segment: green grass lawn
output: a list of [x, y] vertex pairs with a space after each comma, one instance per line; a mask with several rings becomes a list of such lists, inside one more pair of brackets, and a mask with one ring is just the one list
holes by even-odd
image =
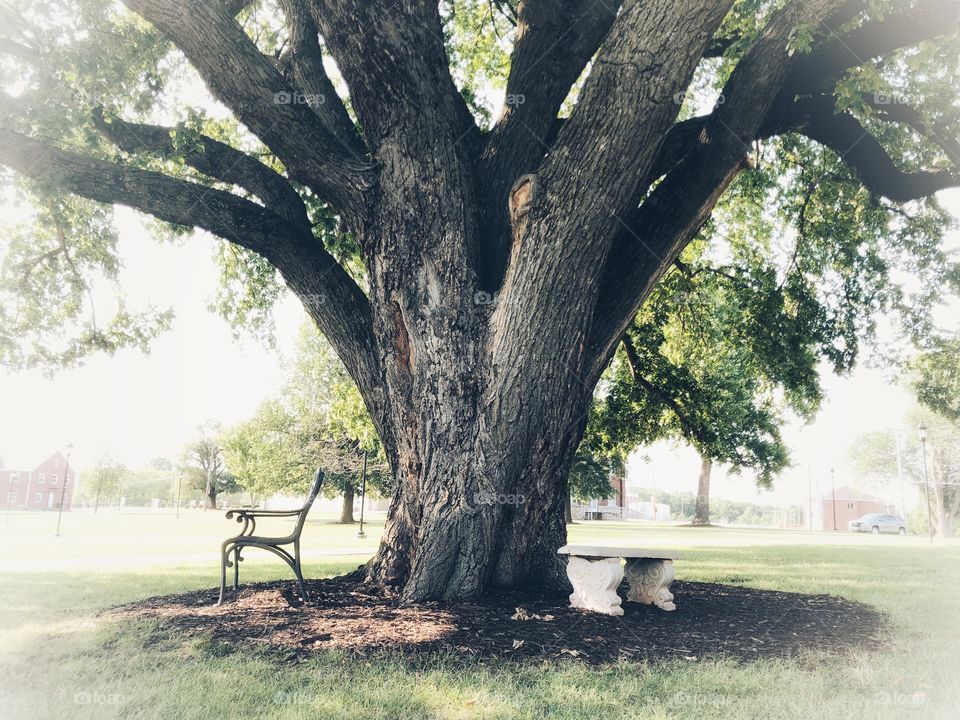
[[[836, 594], [873, 605], [886, 612], [892, 626], [887, 647], [840, 652], [814, 652], [786, 660], [747, 663], [697, 660], [650, 666], [626, 662], [599, 669], [568, 661], [533, 665], [473, 664], [435, 658], [410, 663], [393, 654], [366, 660], [331, 653], [304, 660], [260, 648], [227, 648], [202, 639], [178, 637], [151, 623], [98, 619], [97, 611], [124, 601], [216, 585], [218, 542], [235, 527], [218, 513], [188, 512], [178, 520], [170, 514], [125, 512], [65, 514], [62, 537], [54, 538], [55, 514], [13, 513], [0, 524], [0, 719], [115, 718], [523, 718], [960, 718], [960, 543], [939, 541], [933, 548], [923, 539], [749, 530], [683, 528], [612, 522], [582, 523], [571, 528], [571, 541], [682, 548], [678, 578], [792, 591]], [[333, 576], [354, 568], [370, 555], [382, 530], [382, 519], [374, 518], [365, 540], [355, 539], [356, 527], [336, 525], [331, 517], [315, 512], [304, 533], [307, 577]], [[289, 570], [277, 561], [250, 553], [241, 580], [286, 578]]]

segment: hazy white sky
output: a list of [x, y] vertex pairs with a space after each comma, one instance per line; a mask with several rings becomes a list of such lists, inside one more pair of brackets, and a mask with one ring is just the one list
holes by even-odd
[[[150, 356], [127, 350], [114, 357], [93, 357], [84, 366], [49, 379], [36, 372], [12, 374], [0, 369], [0, 396], [5, 410], [0, 415], [0, 453], [8, 468], [31, 469], [52, 452], [72, 441], [74, 461], [82, 471], [107, 452], [134, 468], [157, 456], [176, 458], [196, 427], [211, 418], [228, 424], [247, 418], [281, 380], [280, 354], [249, 340], [235, 342], [226, 323], [205, 309], [217, 283], [210, 238], [200, 233], [178, 248], [153, 241], [135, 213], [120, 208], [121, 252], [126, 262], [123, 282], [129, 292], [131, 308], [148, 301], [161, 308], [173, 306], [177, 314], [172, 330], [157, 341]], [[861, 432], [900, 425], [910, 398], [877, 372], [859, 368], [850, 378], [827, 378], [828, 400], [815, 423], [808, 427], [792, 426], [786, 431], [797, 465], [785, 474], [774, 491], [758, 494], [749, 475], [727, 478], [721, 468], [714, 472], [716, 496], [776, 503], [806, 503], [811, 473], [816, 493], [826, 489], [829, 468], [837, 467], [838, 485], [845, 481], [844, 457], [852, 438]], [[695, 489], [699, 465], [692, 451], [662, 445], [646, 451], [654, 460], [649, 466], [635, 457], [630, 466], [632, 480], [647, 484], [655, 472], [657, 487]], [[278, 310], [278, 351], [290, 352], [303, 311], [295, 300], [287, 298]], [[959, 330], [956, 305], [941, 312], [941, 325]], [[960, 217], [960, 191], [943, 194], [948, 206]], [[960, 248], [960, 236], [950, 237], [951, 246]]]

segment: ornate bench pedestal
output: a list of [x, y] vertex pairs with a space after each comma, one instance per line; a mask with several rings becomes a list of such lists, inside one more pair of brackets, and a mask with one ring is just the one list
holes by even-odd
[[629, 583], [629, 588], [627, 600], [644, 604], [653, 604], [665, 611], [672, 611], [677, 608], [673, 601], [674, 597], [669, 588], [675, 577], [675, 570], [671, 559], [638, 558], [627, 559], [624, 573]]
[[[665, 611], [675, 610], [674, 597], [669, 588], [675, 577], [673, 562], [680, 555], [668, 551], [644, 549], [568, 545], [559, 549], [557, 553], [568, 555], [567, 575], [573, 588], [570, 598], [570, 606], [601, 613], [618, 616], [623, 614], [622, 599], [616, 592], [625, 575], [629, 584], [627, 601], [655, 605]], [[621, 558], [627, 559], [625, 569], [621, 564]]]

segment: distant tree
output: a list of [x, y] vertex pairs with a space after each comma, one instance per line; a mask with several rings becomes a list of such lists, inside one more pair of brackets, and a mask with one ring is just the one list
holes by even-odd
[[231, 492], [241, 489], [235, 478], [228, 472], [224, 462], [220, 436], [220, 428], [218, 424], [212, 423], [198, 429], [194, 440], [190, 442], [183, 452], [183, 459], [185, 477], [193, 488], [203, 491], [206, 509], [215, 509], [218, 495], [224, 492]]
[[917, 357], [912, 364], [912, 384], [920, 403], [926, 406], [949, 420], [960, 421], [960, 335], [948, 338], [940, 338], [933, 341], [931, 349]]
[[121, 491], [127, 503], [143, 506], [155, 499], [170, 500], [171, 479], [172, 471], [163, 471], [150, 467], [127, 472], [122, 482]]
[[93, 495], [94, 513], [98, 511], [101, 499], [107, 497], [119, 495], [122, 483], [128, 474], [127, 468], [116, 460], [104, 455], [93, 469], [83, 475], [85, 488], [89, 488], [88, 492]]
[[[943, 538], [955, 536], [960, 515], [960, 423], [952, 421], [924, 406], [918, 406], [906, 417], [906, 425], [913, 431], [902, 434], [900, 454], [904, 479], [918, 489], [924, 508], [922, 522], [925, 527], [927, 497], [924, 470], [923, 447], [915, 430], [922, 424], [926, 426], [928, 434], [926, 465], [931, 519], [936, 533]], [[896, 477], [897, 437], [892, 433], [868, 433], [856, 439], [850, 450], [852, 465], [858, 477], [866, 484], [878, 484], [884, 479]]]
[[386, 492], [390, 486], [390, 473], [382, 455], [378, 437], [357, 389], [329, 345], [313, 326], [303, 325], [287, 379], [277, 397], [266, 400], [251, 419], [227, 430], [222, 437], [227, 465], [244, 487], [262, 493], [288, 490], [304, 492], [316, 466], [322, 466], [326, 473], [325, 492], [342, 494], [341, 522], [352, 523], [356, 486], [366, 452], [368, 463], [368, 482], [375, 491]]
[[154, 470], [169, 473], [175, 471], [175, 465], [169, 458], [159, 457], [155, 457], [149, 461], [147, 467]]

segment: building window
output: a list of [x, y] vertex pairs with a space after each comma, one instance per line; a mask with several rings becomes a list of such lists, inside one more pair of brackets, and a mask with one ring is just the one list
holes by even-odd
[[45, 474], [43, 473], [37, 473], [37, 479], [39, 484], [43, 483], [45, 479]]
[[10, 480], [11, 484], [20, 482], [19, 481], [19, 473], [17, 472], [13, 472], [12, 474], [11, 472]]
[[51, 485], [56, 485], [58, 481], [58, 475], [54, 473], [55, 474], [51, 474]]
[[846, 505], [848, 510], [854, 510], [854, 503], [852, 502], [848, 502]]
[[39, 505], [40, 504], [42, 504], [43, 497], [43, 493], [38, 491], [35, 495], [35, 503]]
[[10, 491], [9, 493], [8, 491], [7, 502], [9, 503], [13, 503], [17, 501], [17, 492], [15, 491]]

